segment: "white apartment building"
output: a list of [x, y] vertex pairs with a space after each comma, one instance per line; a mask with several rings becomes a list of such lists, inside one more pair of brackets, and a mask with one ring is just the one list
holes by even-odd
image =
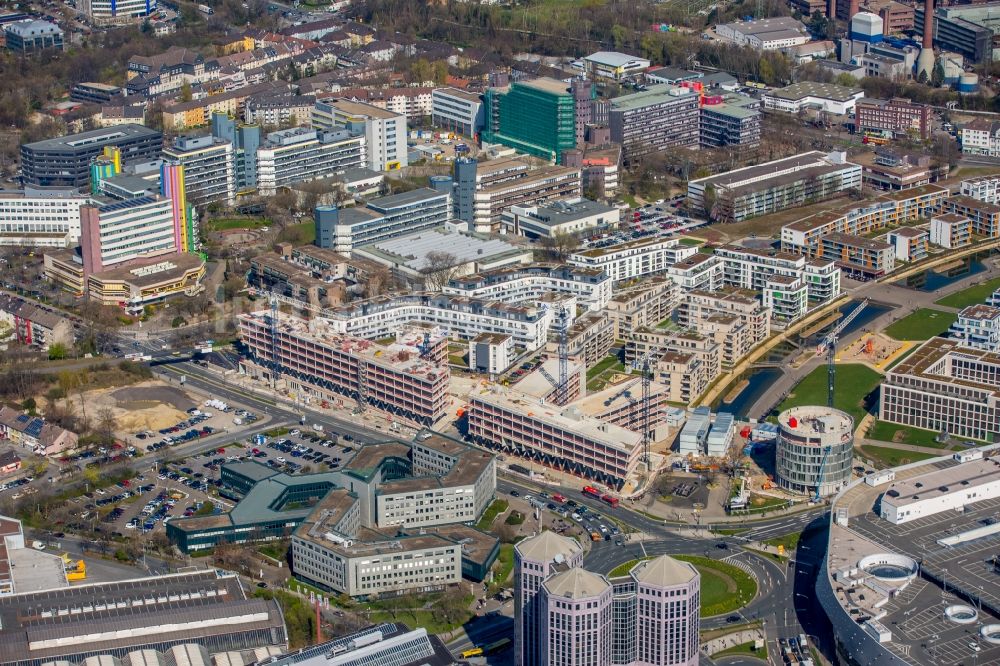
[[397, 331], [412, 323], [423, 323], [443, 328], [454, 339], [470, 340], [484, 333], [510, 334], [518, 346], [530, 351], [537, 349], [545, 344], [552, 319], [551, 313], [534, 306], [516, 305], [424, 292], [416, 292], [410, 294], [364, 300], [326, 310], [324, 314], [334, 332], [369, 339], [379, 339], [394, 336]]
[[945, 248], [952, 249], [964, 246], [971, 242], [972, 224], [971, 220], [963, 215], [955, 213], [946, 213], [931, 217], [929, 243]]
[[980, 201], [996, 205], [1000, 203], [1000, 177], [995, 177], [986, 176], [962, 181], [960, 185], [960, 194], [971, 197]]
[[1000, 308], [984, 304], [979, 304], [964, 308], [959, 313], [956, 322], [952, 324], [948, 334], [949, 338], [957, 340], [964, 346], [989, 352], [1000, 353]]
[[698, 253], [697, 246], [681, 245], [679, 240], [674, 238], [648, 238], [609, 247], [579, 250], [569, 255], [568, 263], [578, 266], [603, 270], [614, 281], [630, 280], [644, 275], [662, 273], [670, 266], [690, 258]]
[[513, 206], [502, 212], [502, 232], [533, 238], [551, 238], [562, 235], [570, 235], [574, 236], [589, 232], [611, 228], [617, 228], [620, 222], [621, 212], [619, 208], [582, 198], [571, 198], [554, 201], [543, 205], [521, 206]]
[[405, 115], [399, 114], [368, 104], [342, 99], [338, 99], [328, 102], [317, 102], [313, 110], [312, 119], [312, 127], [318, 130], [331, 129], [335, 126], [348, 127], [363, 124], [367, 162], [365, 166], [375, 171], [397, 170], [408, 165], [407, 128]]
[[578, 268], [548, 264], [520, 266], [458, 277], [452, 280], [441, 290], [446, 294], [451, 294], [488, 301], [494, 300], [506, 303], [537, 302], [544, 300], [548, 294], [556, 293], [574, 295], [580, 304], [592, 311], [600, 311], [606, 306], [612, 295], [612, 280], [600, 269]]
[[78, 0], [78, 10], [93, 22], [99, 24], [116, 24], [134, 22], [156, 13], [159, 0]]
[[468, 366], [470, 371], [485, 373], [491, 375], [497, 375], [509, 368], [515, 357], [514, 341], [510, 335], [484, 333], [470, 340], [468, 346]]
[[473, 137], [481, 131], [485, 122], [485, 114], [482, 99], [480, 95], [452, 87], [434, 88], [431, 97], [431, 109], [432, 125], [469, 137]]
[[167, 161], [181, 164], [184, 168], [184, 183], [186, 199], [192, 204], [199, 205], [219, 201], [234, 205], [236, 194], [233, 145], [228, 141], [224, 141], [209, 135], [198, 137], [177, 136], [172, 145], [163, 150], [164, 157]]
[[0, 191], [0, 246], [68, 247], [78, 242], [80, 237], [80, 207], [89, 203], [90, 199], [74, 189], [54, 190], [29, 187], [21, 191]]
[[1000, 157], [1000, 122], [990, 120], [982, 118], [977, 118], [963, 127], [961, 131], [961, 150], [965, 154], [994, 157]]
[[341, 127], [328, 130], [316, 130], [304, 128], [292, 128], [269, 133], [257, 151], [258, 189], [262, 195], [273, 195], [278, 188], [297, 183], [331, 177], [347, 169], [365, 166], [368, 146], [365, 137]]
[[693, 290], [716, 291], [724, 285], [724, 262], [719, 256], [698, 253], [690, 257], [667, 267], [666, 274], [683, 292]]
[[808, 301], [826, 302], [840, 295], [841, 271], [834, 261], [817, 259], [811, 260], [799, 254], [772, 250], [760, 250], [731, 245], [716, 248], [715, 255], [722, 258], [724, 267], [723, 280], [726, 285], [757, 291], [764, 291], [769, 280], [775, 276], [787, 277], [797, 280], [807, 288]]

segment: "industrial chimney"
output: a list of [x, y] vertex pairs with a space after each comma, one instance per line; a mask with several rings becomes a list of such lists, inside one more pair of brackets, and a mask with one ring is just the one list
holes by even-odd
[[828, 0], [827, 9], [827, 18], [831, 21], [835, 21], [836, 17], [836, 8], [837, 0]]
[[916, 66], [916, 76], [919, 78], [922, 72], [928, 80], [931, 78], [935, 62], [933, 50], [933, 37], [934, 13], [933, 0], [925, 0], [924, 11], [923, 36], [922, 47], [917, 59]]

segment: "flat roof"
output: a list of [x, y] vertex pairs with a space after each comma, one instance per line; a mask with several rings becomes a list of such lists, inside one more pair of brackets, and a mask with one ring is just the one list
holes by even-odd
[[553, 78], [545, 77], [538, 78], [525, 81], [515, 82], [519, 85], [534, 88], [552, 94], [563, 95], [570, 96], [569, 87], [568, 83]]
[[501, 240], [466, 233], [450, 232], [438, 228], [391, 238], [355, 248], [355, 251], [363, 255], [368, 254], [417, 271], [427, 268], [431, 263], [427, 255], [444, 251], [453, 256], [458, 263], [477, 262], [485, 262], [525, 253], [529, 251]]
[[52, 138], [26, 144], [22, 146], [32, 150], [72, 150], [79, 147], [103, 146], [124, 138], [145, 137], [163, 137], [160, 132], [138, 124], [130, 123]]
[[615, 213], [618, 208], [598, 202], [583, 198], [568, 200], [559, 200], [531, 207], [535, 212], [529, 214], [532, 221], [550, 227], [568, 223], [604, 213]]
[[963, 346], [957, 340], [940, 337], [932, 337], [886, 373], [887, 381], [892, 381], [894, 377], [908, 375], [981, 391], [1000, 400], [1000, 384], [991, 384], [958, 378], [943, 373], [947, 371], [947, 366], [941, 363], [946, 357], [953, 354], [960, 358], [1000, 367], [1000, 354]]
[[829, 83], [821, 83], [809, 81], [805, 81], [792, 84], [780, 89], [769, 91], [764, 95], [793, 101], [797, 101], [809, 97], [813, 97], [845, 102], [864, 92], [861, 88], [851, 88]]
[[448, 196], [446, 192], [441, 192], [428, 188], [419, 188], [414, 190], [386, 196], [371, 200], [367, 203], [369, 207], [379, 209], [387, 209], [424, 202], [434, 199]]
[[584, 57], [584, 60], [595, 62], [610, 67], [623, 67], [627, 65], [642, 62], [649, 64], [649, 60], [641, 57], [619, 52], [611, 51], [599, 51]]
[[435, 88], [432, 94], [442, 94], [466, 100], [466, 101], [479, 103], [482, 102], [481, 95], [477, 93], [470, 92], [454, 87], [445, 87], [441, 88]]
[[882, 251], [891, 249], [893, 247], [885, 242], [860, 236], [838, 232], [834, 232], [823, 235], [820, 242], [828, 241], [873, 251]]
[[882, 501], [896, 507], [901, 507], [922, 500], [945, 496], [958, 491], [965, 492], [980, 486], [1000, 481], [1000, 457], [990, 457], [968, 462], [952, 467], [934, 471], [918, 476], [891, 483], [885, 491]]
[[362, 116], [367, 116], [378, 119], [385, 119], [400, 118], [405, 117], [400, 115], [372, 105], [343, 98], [336, 98], [331, 100], [325, 100], [328, 104], [347, 114]]
[[682, 101], [699, 93], [691, 89], [667, 84], [660, 84], [649, 87], [645, 90], [611, 99], [611, 106], [613, 110], [628, 110], [640, 108], [671, 101]]

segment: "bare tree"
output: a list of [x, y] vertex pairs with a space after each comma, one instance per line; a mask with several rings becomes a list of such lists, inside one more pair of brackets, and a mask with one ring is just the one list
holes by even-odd
[[453, 254], [446, 251], [430, 251], [426, 256], [426, 265], [420, 270], [424, 277], [426, 288], [430, 290], [438, 291], [447, 285], [449, 281], [455, 277], [460, 268], [459, 259]]

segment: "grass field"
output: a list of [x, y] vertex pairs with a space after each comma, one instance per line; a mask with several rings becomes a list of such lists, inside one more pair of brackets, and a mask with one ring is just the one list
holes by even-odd
[[679, 245], [689, 247], [699, 246], [704, 244], [704, 241], [701, 239], [690, 237], [681, 236], [678, 240], [679, 241]]
[[507, 501], [502, 499], [495, 499], [484, 512], [477, 524], [477, 529], [484, 531], [489, 531], [497, 516], [501, 514], [507, 510], [509, 505]]
[[946, 445], [936, 441], [937, 432], [880, 421], [875, 421], [869, 429], [867, 434], [867, 438], [886, 442], [897, 443], [936, 448], [942, 448]]
[[922, 461], [935, 456], [931, 454], [895, 449], [888, 447], [866, 445], [859, 448], [862, 454], [885, 467], [893, 467], [914, 462]]
[[[836, 371], [834, 406], [850, 414], [857, 424], [864, 416], [866, 411], [862, 403], [864, 398], [878, 386], [881, 380], [881, 374], [861, 364], [837, 364]], [[827, 405], [827, 367], [823, 365], [813, 370], [794, 388], [792, 393], [779, 405], [778, 410], [782, 411], [794, 406], [809, 405]]]
[[802, 533], [797, 532], [764, 541], [764, 543], [775, 547], [782, 546], [784, 547], [786, 553], [793, 551], [796, 549]]
[[624, 372], [625, 367], [616, 355], [612, 354], [604, 358], [587, 371], [587, 389], [590, 391], [597, 391], [603, 389], [608, 380], [614, 373]]
[[921, 308], [888, 326], [884, 331], [885, 334], [897, 340], [922, 341], [941, 334], [945, 332], [957, 318], [956, 314], [935, 309], [927, 308]]
[[270, 221], [263, 218], [220, 218], [211, 220], [206, 223], [208, 230], [217, 231], [236, 229], [256, 229], [270, 225]]
[[995, 291], [1000, 288], [1000, 278], [995, 278], [981, 284], [972, 286], [944, 297], [936, 301], [937, 304], [950, 307], [961, 308], [982, 303]]
[[754, 642], [750, 642], [740, 644], [716, 653], [712, 655], [712, 659], [727, 656], [737, 656], [746, 655], [755, 657], [765, 661], [767, 660], [767, 649], [766, 644], [759, 650], [754, 649]]
[[[741, 608], [753, 599], [757, 592], [757, 583], [751, 576], [742, 570], [726, 563], [699, 556], [687, 555], [672, 555], [676, 559], [685, 561], [694, 565], [701, 575], [700, 587], [701, 609], [702, 617], [725, 614]], [[626, 575], [638, 562], [654, 558], [647, 557], [624, 563], [614, 568], [607, 576], [611, 577]]]
[[278, 235], [277, 242], [289, 242], [297, 245], [302, 244], [312, 244], [315, 240], [315, 224], [313, 220], [308, 221], [286, 226]]
[[494, 584], [501, 586], [505, 584], [513, 568], [514, 562], [514, 557], [513, 544], [502, 544], [497, 558], [497, 562], [494, 580]]

